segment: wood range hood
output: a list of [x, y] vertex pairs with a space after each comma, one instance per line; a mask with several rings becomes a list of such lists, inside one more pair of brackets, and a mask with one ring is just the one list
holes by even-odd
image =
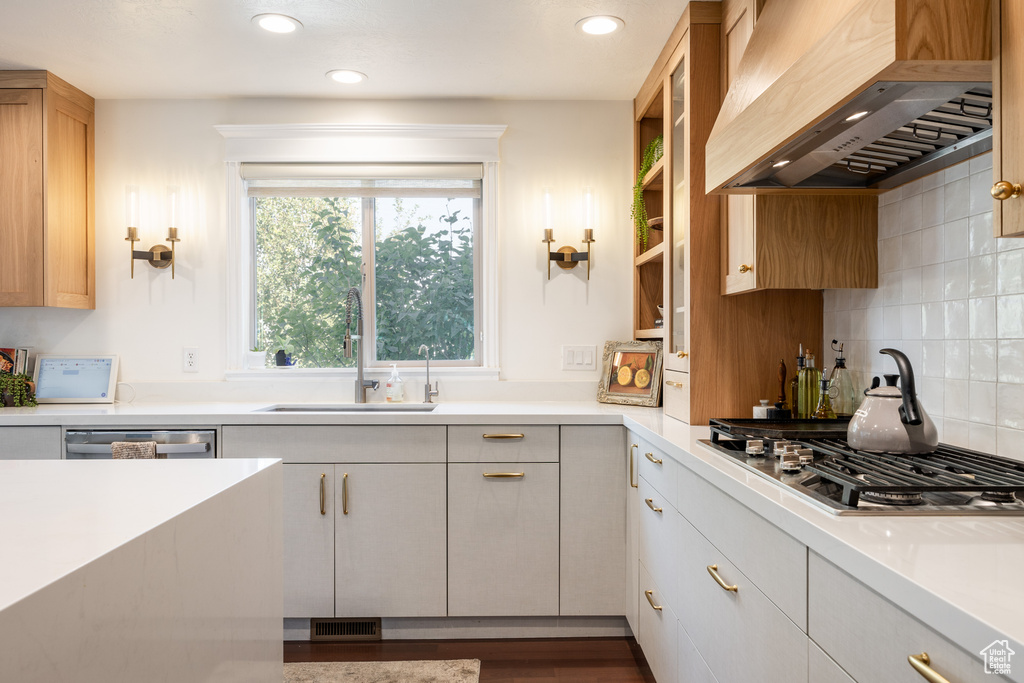
[[734, 76], [706, 147], [706, 191], [718, 193], [880, 193], [991, 149], [992, 101], [991, 53], [992, 17], [990, 0], [767, 0]]

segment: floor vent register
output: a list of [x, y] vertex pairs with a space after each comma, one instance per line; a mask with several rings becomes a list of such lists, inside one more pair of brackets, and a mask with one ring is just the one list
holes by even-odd
[[381, 640], [381, 618], [366, 619], [344, 618], [323, 618], [321, 619], [311, 619], [311, 625], [310, 641], [364, 641]]

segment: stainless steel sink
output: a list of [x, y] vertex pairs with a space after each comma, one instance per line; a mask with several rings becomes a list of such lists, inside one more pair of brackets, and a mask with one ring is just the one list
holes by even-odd
[[439, 404], [409, 403], [363, 403], [361, 404], [279, 404], [259, 409], [252, 412], [299, 413], [356, 413], [397, 412], [432, 412]]

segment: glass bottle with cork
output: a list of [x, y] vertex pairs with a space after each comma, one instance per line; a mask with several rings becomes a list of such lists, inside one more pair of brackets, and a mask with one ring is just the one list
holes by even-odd
[[812, 417], [819, 401], [821, 374], [815, 367], [814, 353], [808, 349], [804, 356], [804, 366], [798, 371], [798, 394], [799, 412], [798, 417], [802, 419], [808, 419]]
[[833, 338], [831, 347], [837, 354], [829, 385], [829, 393], [833, 408], [839, 417], [848, 417], [853, 415], [857, 407], [857, 393], [850, 373], [846, 366], [846, 360], [843, 356], [844, 345]]

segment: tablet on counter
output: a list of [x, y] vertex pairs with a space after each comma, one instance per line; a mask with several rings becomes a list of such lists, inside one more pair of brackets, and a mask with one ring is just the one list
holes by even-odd
[[36, 360], [34, 375], [36, 401], [40, 403], [113, 403], [117, 380], [118, 355], [55, 355], [39, 354]]

